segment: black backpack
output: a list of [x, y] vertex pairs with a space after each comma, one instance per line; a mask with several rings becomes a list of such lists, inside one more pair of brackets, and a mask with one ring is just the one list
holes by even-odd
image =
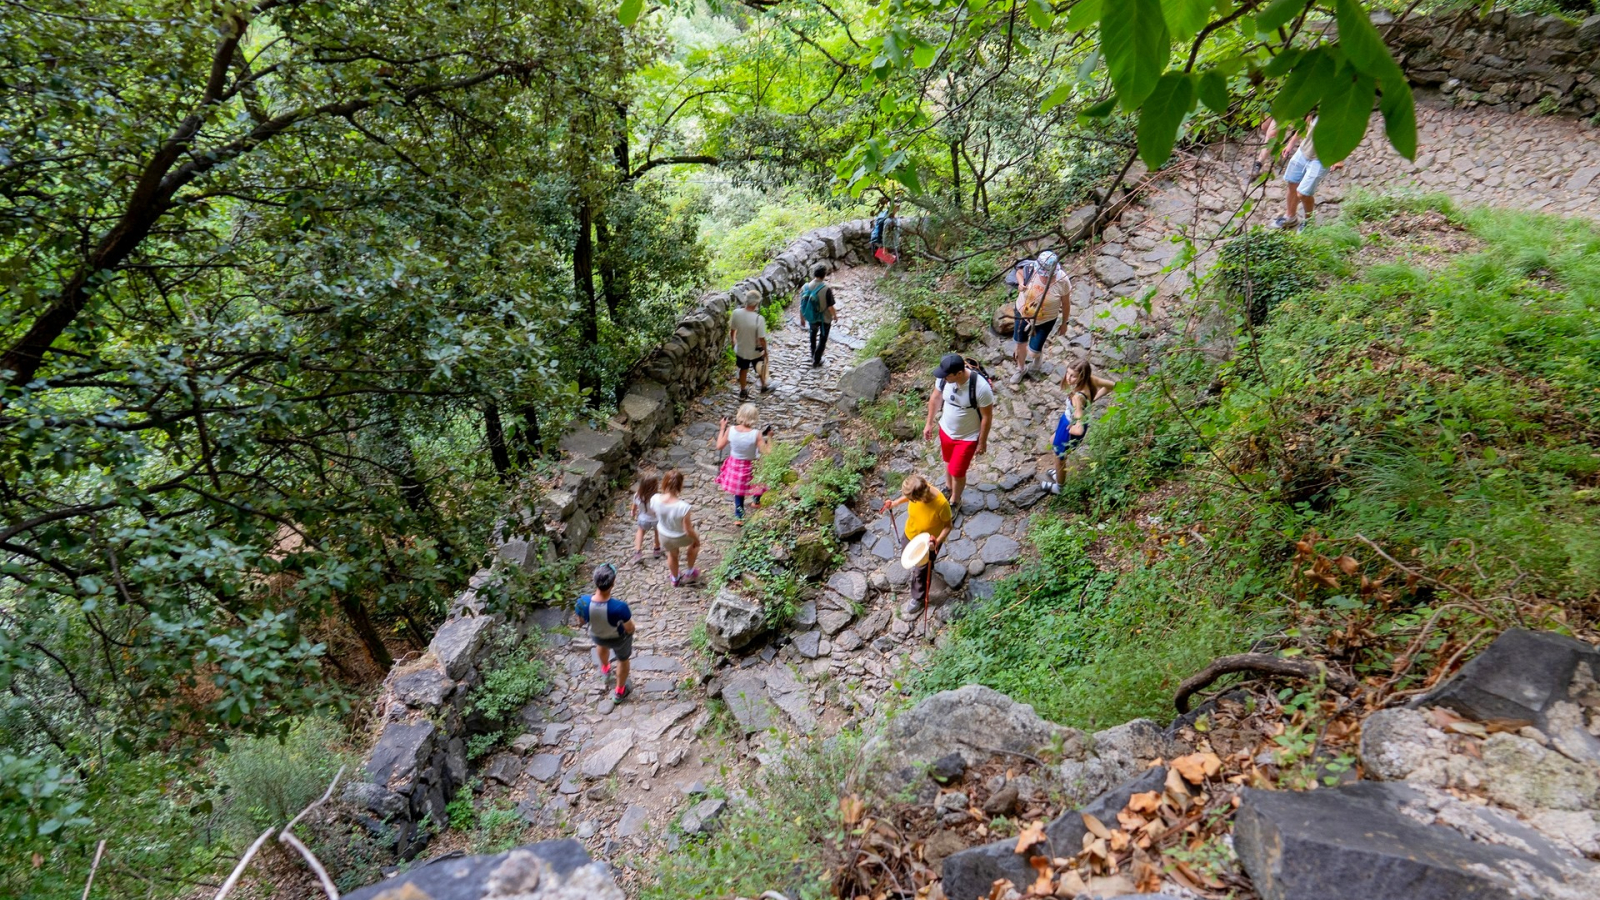
[[[967, 370], [981, 378], [990, 385], [991, 393], [993, 392], [993, 382], [982, 363], [972, 357], [963, 357]], [[976, 392], [977, 378], [969, 377], [968, 383], [969, 387], [969, 408], [976, 409]], [[942, 393], [947, 380], [939, 377], [936, 381], [936, 388]]]

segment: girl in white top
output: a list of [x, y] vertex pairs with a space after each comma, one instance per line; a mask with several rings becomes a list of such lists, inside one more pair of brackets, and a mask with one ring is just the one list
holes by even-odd
[[752, 485], [753, 465], [760, 455], [769, 449], [766, 434], [758, 429], [759, 411], [755, 404], [747, 403], [738, 408], [732, 428], [725, 417], [722, 421], [715, 444], [717, 451], [728, 448], [730, 455], [723, 463], [716, 483], [722, 489], [733, 495], [736, 523], [742, 526], [745, 496], [754, 494], [756, 506], [765, 488]]
[[[673, 468], [661, 476], [659, 491], [648, 503], [657, 520], [656, 526], [662, 547], [667, 551], [671, 584], [677, 586], [694, 581], [700, 575], [695, 565], [700, 547], [700, 540], [691, 520], [691, 505], [680, 498], [684, 480], [681, 472]], [[679, 577], [679, 552], [686, 549], [688, 571]]]
[[645, 474], [640, 477], [631, 500], [631, 512], [636, 521], [635, 550], [633, 560], [636, 564], [642, 563], [643, 557], [642, 549], [644, 536], [647, 531], [652, 535], [654, 541], [653, 558], [660, 558], [662, 554], [660, 535], [657, 529], [657, 519], [650, 506], [650, 502], [658, 491], [659, 481], [655, 475]]

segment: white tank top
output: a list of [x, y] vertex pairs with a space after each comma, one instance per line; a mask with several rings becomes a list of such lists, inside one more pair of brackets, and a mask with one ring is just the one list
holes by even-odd
[[758, 442], [760, 434], [758, 430], [752, 429], [742, 431], [737, 427], [730, 427], [728, 434], [729, 449], [731, 458], [743, 460], [755, 460], [759, 457]]

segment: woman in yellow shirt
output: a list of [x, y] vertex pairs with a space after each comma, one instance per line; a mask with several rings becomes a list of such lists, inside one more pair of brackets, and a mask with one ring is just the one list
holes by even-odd
[[902, 607], [902, 612], [909, 616], [920, 610], [927, 601], [931, 568], [939, 550], [949, 536], [953, 521], [952, 508], [943, 494], [918, 474], [910, 474], [902, 482], [902, 498], [886, 500], [882, 508], [887, 511], [893, 506], [903, 504], [907, 506], [905, 536], [908, 541], [923, 533], [929, 535], [930, 541], [927, 562], [911, 573], [912, 599]]

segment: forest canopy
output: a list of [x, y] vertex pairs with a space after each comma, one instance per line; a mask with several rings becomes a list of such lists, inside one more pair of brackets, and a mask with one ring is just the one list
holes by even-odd
[[903, 197], [953, 240], [1048, 233], [1065, 208], [1141, 159], [1158, 167], [1186, 135], [1321, 111], [1315, 137], [1323, 159], [1337, 162], [1359, 142], [1375, 105], [1397, 150], [1416, 151], [1411, 92], [1358, 0], [991, 0], [763, 0], [647, 6], [638, 0], [258, 0], [247, 2], [0, 0], [0, 699], [0, 886], [7, 895], [48, 896], [81, 882], [98, 839], [114, 842], [104, 877], [160, 895], [210, 877], [226, 848], [209, 838], [212, 788], [200, 760], [246, 735], [285, 734], [310, 712], [348, 709], [354, 690], [426, 635], [485, 556], [493, 524], [533, 493], [566, 426], [610, 411], [630, 370], [706, 283], [714, 193], [752, 189], [858, 215], [862, 197]]

